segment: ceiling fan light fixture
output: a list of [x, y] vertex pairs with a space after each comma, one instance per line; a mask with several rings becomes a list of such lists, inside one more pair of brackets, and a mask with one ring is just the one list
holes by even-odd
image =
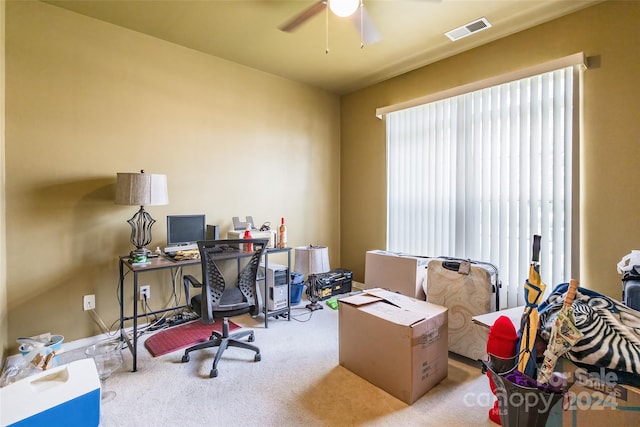
[[358, 8], [360, 4], [360, 0], [329, 0], [329, 8], [336, 16], [341, 17], [348, 17], [354, 14]]

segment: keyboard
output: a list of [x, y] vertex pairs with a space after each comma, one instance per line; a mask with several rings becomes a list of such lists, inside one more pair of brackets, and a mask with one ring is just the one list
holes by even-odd
[[179, 251], [197, 250], [198, 248], [197, 242], [193, 244], [182, 245], [174, 246], [169, 246], [164, 248], [164, 252], [165, 254], [169, 254], [173, 253], [174, 254]]

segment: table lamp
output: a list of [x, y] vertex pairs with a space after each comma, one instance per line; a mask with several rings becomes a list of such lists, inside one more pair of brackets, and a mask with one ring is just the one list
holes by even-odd
[[330, 271], [328, 248], [324, 246], [316, 246], [310, 245], [295, 248], [295, 271], [304, 274], [308, 275], [307, 284], [307, 293], [310, 303], [305, 307], [312, 311], [323, 308], [318, 302], [320, 298], [320, 284], [315, 274], [324, 273]]
[[156, 174], [146, 174], [142, 169], [140, 173], [117, 173], [116, 196], [115, 204], [126, 205], [135, 205], [140, 206], [139, 210], [132, 218], [127, 221], [131, 227], [131, 232], [130, 243], [137, 248], [129, 254], [132, 257], [145, 256], [151, 252], [145, 247], [152, 241], [151, 229], [152, 225], [156, 222], [144, 208], [144, 206], [163, 205], [168, 204], [168, 196], [166, 175]]

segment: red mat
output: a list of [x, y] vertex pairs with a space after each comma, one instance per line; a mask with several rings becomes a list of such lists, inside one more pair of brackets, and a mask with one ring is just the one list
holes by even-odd
[[[212, 324], [204, 324], [198, 320], [177, 326], [158, 332], [150, 337], [145, 342], [145, 346], [154, 358], [159, 356], [183, 349], [195, 344], [208, 340], [212, 331], [222, 332], [223, 319], [221, 319]], [[230, 332], [241, 327], [229, 320], [229, 330]]]

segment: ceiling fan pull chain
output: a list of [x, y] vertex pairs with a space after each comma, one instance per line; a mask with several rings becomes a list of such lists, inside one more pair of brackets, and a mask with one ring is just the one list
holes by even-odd
[[325, 53], [329, 55], [329, 7], [325, 7], [325, 20], [326, 40], [326, 48]]
[[360, 30], [361, 44], [360, 48], [363, 49], [365, 45], [364, 42], [364, 19], [363, 15], [364, 11], [363, 0], [360, 0], [360, 4], [359, 8], [360, 14]]

